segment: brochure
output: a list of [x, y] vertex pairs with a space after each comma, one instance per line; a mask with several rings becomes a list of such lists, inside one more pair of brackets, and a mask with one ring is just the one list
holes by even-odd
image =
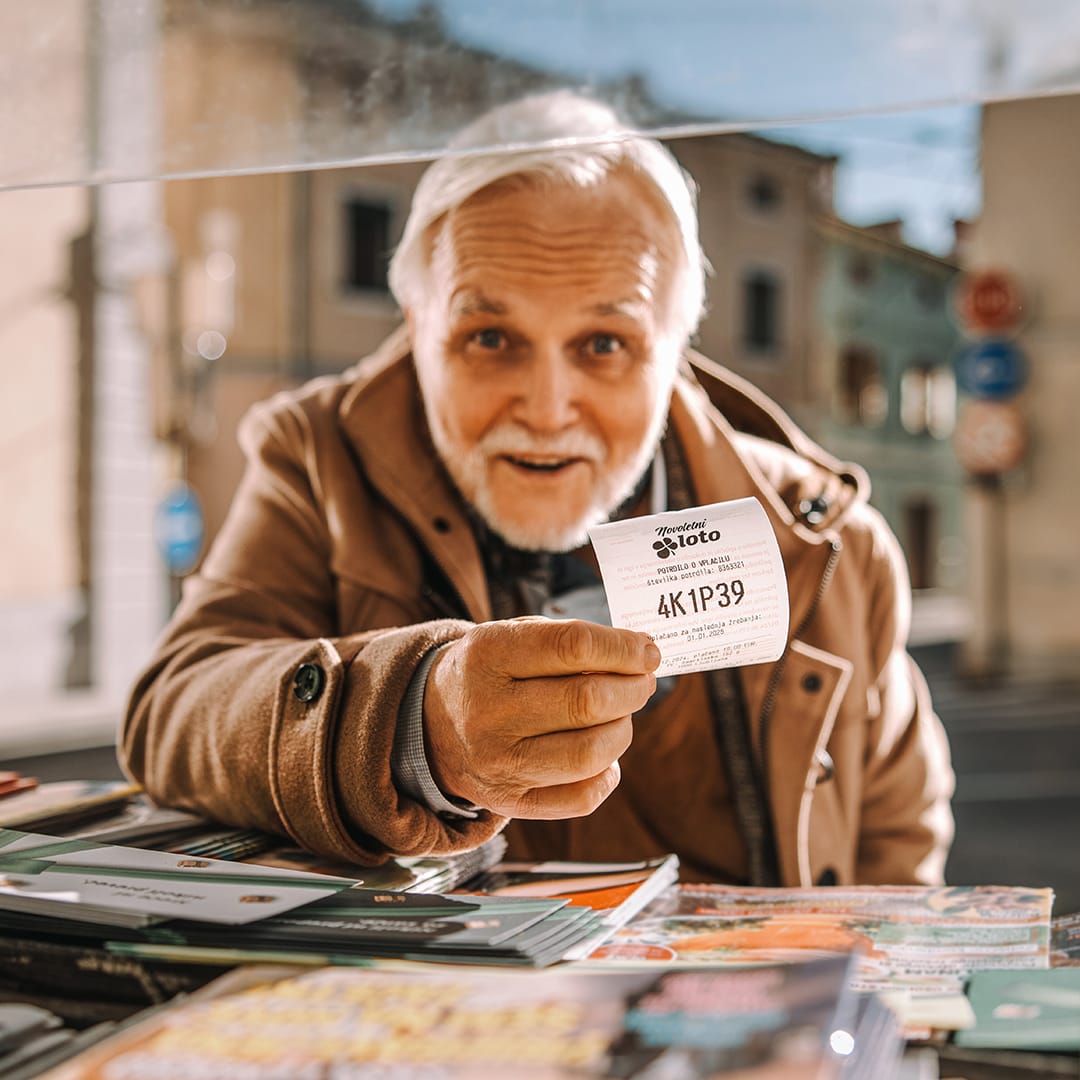
[[179, 917], [219, 923], [242, 924], [274, 916], [356, 885], [354, 880], [265, 868], [239, 868], [232, 862], [92, 843], [4, 829], [0, 831], [0, 910], [115, 926], [146, 926], [162, 920]]

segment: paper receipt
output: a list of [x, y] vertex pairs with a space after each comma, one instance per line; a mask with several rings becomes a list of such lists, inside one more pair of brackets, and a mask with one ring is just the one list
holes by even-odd
[[670, 675], [778, 660], [784, 649], [788, 632], [789, 608], [786, 579], [778, 543], [763, 506], [753, 497], [604, 524], [589, 529], [607, 597], [613, 626], [651, 633], [663, 657], [656, 676]]

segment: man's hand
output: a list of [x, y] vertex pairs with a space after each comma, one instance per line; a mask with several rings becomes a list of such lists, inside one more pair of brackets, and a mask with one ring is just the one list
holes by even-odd
[[631, 713], [643, 707], [656, 687], [653, 672], [660, 662], [660, 651], [647, 635], [579, 620], [552, 621], [538, 616], [480, 624], [443, 650], [429, 673], [424, 702], [425, 739], [430, 767], [440, 790], [501, 815], [520, 818], [556, 819], [590, 814], [614, 789], [621, 778], [617, 760], [631, 744]]

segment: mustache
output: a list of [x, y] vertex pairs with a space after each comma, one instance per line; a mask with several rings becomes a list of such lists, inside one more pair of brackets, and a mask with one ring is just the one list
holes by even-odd
[[597, 462], [603, 462], [607, 455], [605, 444], [595, 435], [585, 430], [570, 430], [549, 435], [536, 435], [513, 425], [504, 425], [488, 432], [478, 441], [477, 448], [487, 456], [509, 455], [514, 456], [525, 456], [534, 455], [558, 458], [582, 458]]

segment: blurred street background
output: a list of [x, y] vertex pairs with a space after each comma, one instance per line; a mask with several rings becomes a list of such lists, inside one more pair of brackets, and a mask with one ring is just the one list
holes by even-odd
[[933, 692], [935, 706], [949, 734], [958, 781], [954, 802], [957, 836], [947, 869], [949, 883], [1051, 886], [1055, 889], [1054, 914], [1080, 911], [1080, 861], [1077, 857], [1077, 828], [1080, 821], [1080, 684], [1061, 682], [1019, 684], [993, 678], [977, 684], [957, 681], [952, 647], [914, 649]]

